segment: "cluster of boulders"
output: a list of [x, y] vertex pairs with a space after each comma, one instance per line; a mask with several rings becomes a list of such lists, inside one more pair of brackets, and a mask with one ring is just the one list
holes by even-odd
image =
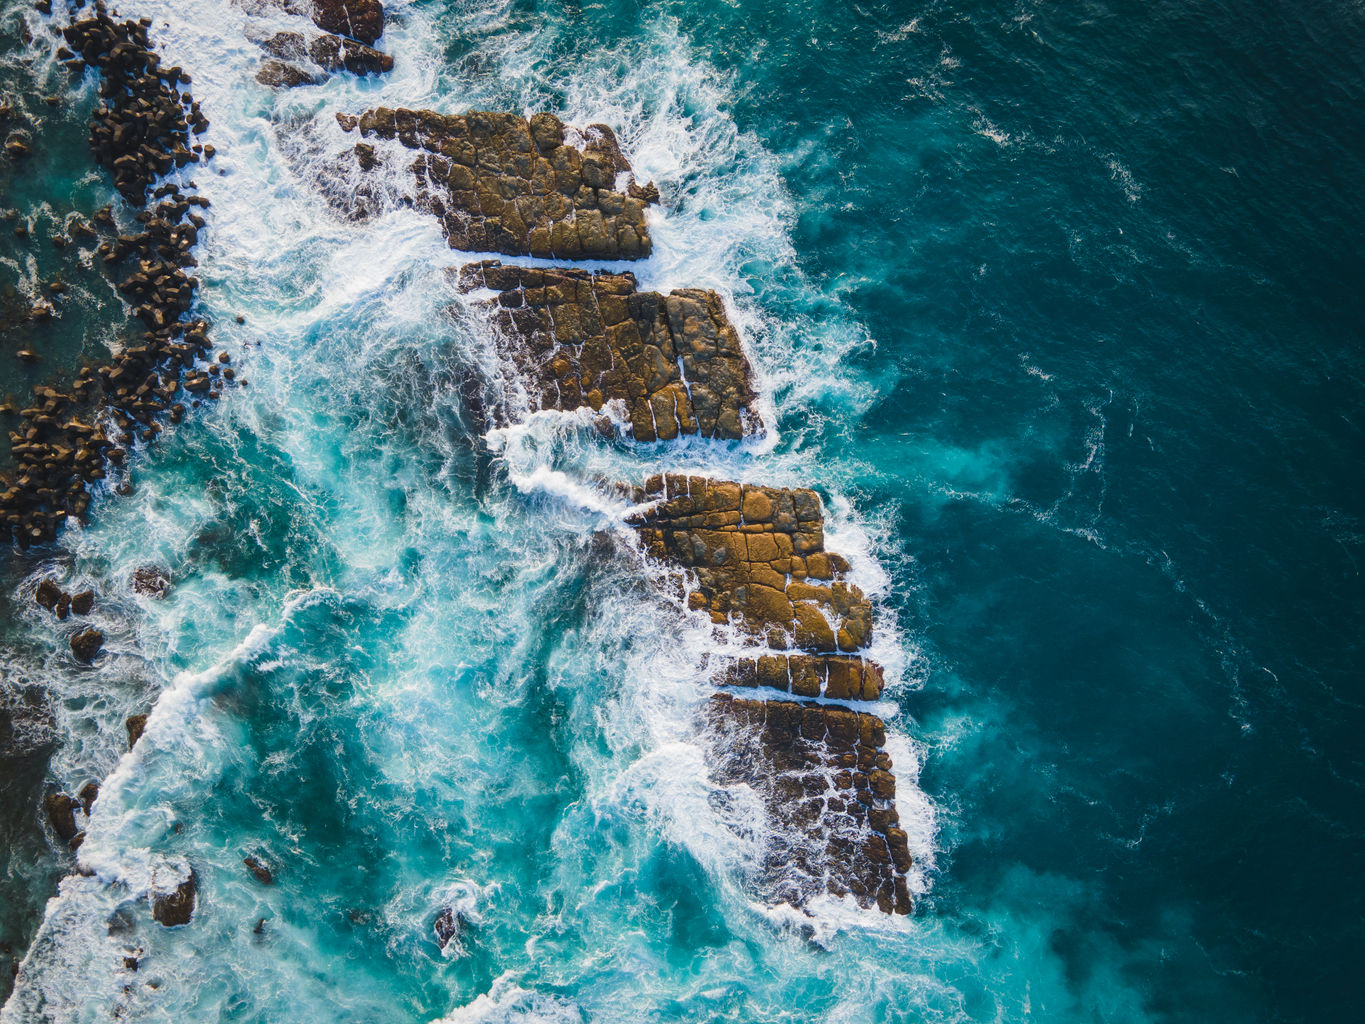
[[[122, 466], [130, 444], [151, 442], [163, 428], [162, 417], [178, 423], [189, 405], [217, 397], [236, 376], [226, 352], [201, 367], [210, 350], [207, 321], [183, 319], [191, 308], [199, 281], [189, 271], [209, 200], [167, 182], [153, 191], [155, 202], [135, 215], [141, 230], [107, 239], [94, 249], [146, 329], [107, 364], [80, 371], [68, 392], [41, 386], [10, 439], [16, 467], [0, 494], [0, 537], [11, 538], [21, 546], [51, 541], [68, 517], [83, 518], [90, 504], [89, 486], [107, 477], [109, 465]], [[91, 121], [91, 149], [97, 162], [111, 171], [119, 191], [129, 203], [142, 207], [157, 176], [211, 156], [213, 147], [192, 142], [209, 124], [186, 87], [191, 79], [180, 67], [165, 67], [148, 42], [149, 20], [117, 21], [100, 2], [91, 16], [71, 22], [63, 31], [65, 61], [74, 69], [94, 68], [101, 73], [100, 102]], [[114, 228], [113, 214], [103, 211], [94, 218], [99, 226]]]
[[[380, 108], [356, 116], [337, 114], [341, 127], [367, 138], [394, 140], [420, 153], [410, 167], [416, 177], [416, 202], [440, 218], [450, 245], [456, 249], [564, 259], [641, 259], [651, 254], [652, 244], [645, 220], [645, 208], [658, 200], [657, 188], [637, 185], [611, 128], [595, 124], [585, 130], [582, 148], [566, 143], [565, 125], [553, 114], [539, 113], [528, 119], [509, 113], [476, 111], [461, 115], [442, 115], [430, 111]], [[378, 157], [372, 145], [361, 141], [354, 149], [363, 168], [374, 167]], [[616, 189], [618, 175], [630, 179], [624, 192]]]
[[315, 0], [311, 3], [294, 0], [268, 0], [267, 5], [310, 19], [323, 33], [319, 35], [299, 31], [281, 32], [257, 41], [266, 55], [256, 76], [258, 82], [273, 87], [293, 87], [321, 83], [329, 74], [344, 70], [359, 75], [386, 73], [393, 69], [393, 57], [370, 46], [383, 34], [384, 10], [379, 0]]
[[464, 266], [458, 280], [465, 291], [486, 288], [499, 292], [488, 304], [510, 360], [521, 369], [523, 378], [537, 390], [540, 407], [569, 410], [586, 405], [597, 411], [611, 401], [623, 401], [636, 441], [671, 440], [684, 433], [733, 441], [759, 429], [751, 374], [738, 337], [716, 292], [684, 288], [665, 294], [638, 291], [633, 274], [592, 273], [572, 269], [505, 266], [496, 260]]

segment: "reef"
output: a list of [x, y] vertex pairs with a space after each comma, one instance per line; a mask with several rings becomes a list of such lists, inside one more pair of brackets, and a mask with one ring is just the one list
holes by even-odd
[[31, 404], [21, 410], [21, 426], [9, 435], [16, 468], [0, 486], [0, 532], [22, 546], [51, 541], [68, 517], [83, 518], [91, 503], [90, 487], [124, 462], [131, 445], [151, 442], [164, 429], [163, 420], [179, 423], [189, 405], [216, 398], [235, 376], [225, 352], [202, 370], [198, 365], [210, 352], [207, 321], [188, 318], [199, 282], [190, 272], [209, 200], [168, 183], [147, 194], [160, 175], [213, 157], [213, 147], [193, 141], [209, 124], [188, 90], [192, 78], [178, 66], [166, 66], [149, 43], [150, 20], [118, 21], [98, 2], [91, 16], [72, 21], [61, 31], [65, 45], [57, 53], [74, 74], [93, 68], [100, 74], [100, 101], [91, 121], [90, 148], [96, 163], [108, 170], [126, 203], [142, 209], [133, 217], [142, 230], [115, 235], [115, 220], [108, 211], [95, 220], [112, 235], [93, 249], [145, 329], [108, 362], [79, 372], [69, 388], [36, 387]]
[[466, 266], [459, 275], [461, 289], [487, 288], [499, 293], [487, 303], [509, 356], [536, 393], [541, 407], [568, 410], [587, 406], [598, 411], [613, 400], [623, 403], [635, 441], [671, 440], [685, 433], [733, 441], [759, 429], [751, 370], [719, 296], [713, 291], [681, 289], [665, 294], [638, 291], [635, 276], [555, 268], [526, 268], [489, 261]]
[[303, 30], [278, 33], [257, 41], [266, 55], [256, 76], [258, 82], [273, 87], [294, 87], [322, 82], [332, 73], [343, 71], [362, 76], [392, 71], [393, 57], [373, 47], [383, 32], [385, 16], [382, 4], [374, 0], [249, 0], [245, 5], [250, 13], [261, 13], [271, 8], [309, 19], [323, 32], [318, 34]]
[[[358, 131], [362, 139], [394, 140], [418, 154], [409, 166], [415, 178], [415, 203], [439, 218], [452, 249], [565, 259], [641, 259], [650, 255], [652, 246], [644, 209], [658, 200], [657, 188], [638, 185], [610, 127], [596, 124], [583, 131], [581, 148], [567, 142], [565, 125], [551, 113], [537, 113], [528, 120], [513, 113], [475, 111], [460, 115], [443, 115], [428, 111], [380, 107], [357, 116], [338, 114], [338, 122], [345, 131]], [[373, 167], [379, 158], [373, 145], [363, 141], [354, 148], [362, 167]], [[624, 192], [616, 188], [621, 175], [629, 180]]]

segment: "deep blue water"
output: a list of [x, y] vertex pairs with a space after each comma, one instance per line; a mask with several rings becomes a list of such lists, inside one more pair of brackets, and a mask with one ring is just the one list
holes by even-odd
[[[50, 772], [68, 788], [109, 774], [82, 855], [97, 877], [67, 881], [39, 928], [35, 897], [5, 921], [34, 944], [5, 1018], [267, 1021], [1342, 1021], [1356, 1018], [1355, 970], [1365, 954], [1362, 625], [1365, 158], [1365, 9], [1347, 4], [393, 3], [385, 46], [399, 58], [393, 76], [274, 95], [256, 85], [241, 10], [219, 0], [122, 5], [157, 15], [169, 57], [191, 69], [222, 156], [218, 175], [197, 175], [215, 210], [201, 253], [204, 306], [252, 386], [140, 457], [135, 495], [105, 502], [89, 530], [68, 533], [48, 562], [15, 564], [7, 671], [43, 675], [59, 696], [67, 739]], [[664, 199], [647, 286], [716, 286], [728, 297], [772, 405], [774, 448], [633, 449], [553, 418], [488, 439], [498, 456], [484, 488], [458, 404], [458, 370], [492, 359], [487, 335], [439, 313], [454, 300], [441, 267], [458, 263], [431, 221], [404, 211], [359, 226], [334, 217], [316, 173], [343, 145], [332, 115], [381, 102], [446, 109], [552, 109], [575, 123], [608, 122]], [[743, 842], [712, 803], [691, 723], [704, 643], [657, 600], [630, 558], [605, 558], [592, 539], [614, 516], [592, 482], [677, 467], [820, 488], [863, 582], [883, 604], [877, 651], [891, 670], [901, 807], [920, 845], [919, 908], [907, 924], [830, 913], [812, 941], [754, 902]], [[50, 568], [95, 583], [112, 654], [93, 675], [63, 661], [64, 629], [28, 608], [29, 588]], [[108, 935], [107, 916], [146, 886], [162, 855], [194, 863], [206, 893], [191, 929]], [[475, 923], [457, 956], [430, 942], [433, 909], [457, 902]], [[127, 571], [151, 559], [172, 567], [178, 583], [164, 603], [129, 595]], [[256, 850], [281, 866], [272, 890], [253, 888], [239, 857]], [[123, 717], [156, 705], [146, 739], [123, 760]], [[136, 978], [115, 967], [129, 941], [148, 955]]]

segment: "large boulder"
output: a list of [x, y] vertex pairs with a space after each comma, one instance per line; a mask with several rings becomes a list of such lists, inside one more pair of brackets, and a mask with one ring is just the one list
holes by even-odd
[[70, 646], [74, 657], [82, 663], [87, 664], [91, 663], [103, 647], [104, 636], [100, 630], [92, 628], [88, 628], [73, 636], [70, 641]]
[[312, 0], [312, 21], [326, 32], [349, 36], [364, 43], [373, 43], [383, 34], [384, 22], [384, 11], [382, 3], [377, 0]]
[[196, 906], [197, 894], [197, 877], [192, 868], [185, 879], [171, 892], [154, 894], [152, 898], [153, 918], [165, 927], [174, 927], [188, 924], [192, 918]]

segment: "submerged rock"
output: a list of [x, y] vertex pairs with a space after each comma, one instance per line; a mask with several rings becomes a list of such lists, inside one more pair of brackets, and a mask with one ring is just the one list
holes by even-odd
[[650, 557], [663, 565], [685, 570], [698, 584], [688, 597], [691, 608], [707, 611], [718, 626], [731, 622], [779, 649], [794, 647], [817, 653], [856, 652], [868, 643], [872, 626], [872, 606], [860, 590], [845, 578], [850, 566], [840, 555], [825, 551], [820, 497], [810, 490], [773, 488], [671, 474], [652, 477], [634, 497], [654, 504], [632, 517]]
[[56, 724], [51, 705], [43, 689], [37, 686], [0, 679], [0, 775], [7, 781], [15, 779], [44, 763], [57, 744]]
[[640, 189], [615, 190], [616, 178], [631, 171], [609, 127], [590, 125], [583, 149], [565, 143], [565, 126], [553, 115], [541, 113], [528, 120], [511, 113], [477, 112], [451, 116], [405, 109], [378, 108], [358, 116], [337, 115], [343, 130], [358, 130], [363, 138], [395, 139], [420, 153], [411, 166], [417, 180], [417, 202], [441, 219], [450, 246], [457, 249], [556, 258], [644, 259], [653, 248], [643, 214], [651, 195]]
[[734, 440], [758, 429], [751, 370], [717, 293], [685, 288], [667, 294], [637, 291], [633, 274], [599, 274], [555, 268], [524, 268], [491, 261], [465, 267], [459, 274], [463, 289], [489, 288], [500, 293], [488, 304], [513, 358], [539, 392], [541, 407], [571, 410], [585, 405], [599, 411], [605, 403], [620, 399], [625, 405], [634, 439], [647, 442], [690, 434]]
[[171, 586], [171, 578], [169, 572], [156, 565], [144, 565], [136, 568], [131, 575], [130, 584], [134, 592], [148, 597], [163, 598]]
[[250, 871], [257, 880], [263, 884], [268, 885], [273, 884], [273, 874], [262, 862], [253, 856], [248, 855], [243, 859], [243, 863]]
[[906, 876], [913, 863], [906, 832], [899, 827], [891, 759], [884, 749], [885, 727], [877, 716], [834, 706], [777, 700], [753, 701], [718, 693], [708, 705], [713, 769], [718, 782], [751, 786], [764, 802], [769, 818], [770, 847], [764, 860], [770, 899], [799, 907], [821, 893], [853, 897], [860, 906], [905, 915], [913, 909]]

